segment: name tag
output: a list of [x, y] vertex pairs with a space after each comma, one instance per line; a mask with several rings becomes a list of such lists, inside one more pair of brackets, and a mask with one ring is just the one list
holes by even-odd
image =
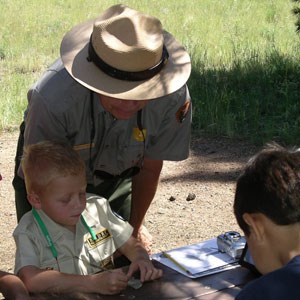
[[87, 240], [87, 241], [90, 246], [90, 247], [94, 248], [98, 245], [105, 242], [108, 238], [111, 238], [111, 236], [110, 232], [106, 229], [105, 229], [101, 231], [96, 233], [96, 240], [93, 240], [92, 237], [89, 237]]

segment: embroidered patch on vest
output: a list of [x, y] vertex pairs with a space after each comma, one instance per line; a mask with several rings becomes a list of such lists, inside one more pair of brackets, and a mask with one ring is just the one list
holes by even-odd
[[138, 128], [133, 128], [133, 137], [136, 141], [143, 142], [145, 140], [146, 136], [146, 129], [143, 129], [142, 131]]
[[100, 262], [100, 265], [102, 269], [107, 270], [114, 269], [113, 257], [112, 255], [104, 259]]
[[97, 239], [94, 241], [90, 236], [87, 240], [87, 241], [91, 247], [95, 247], [99, 244], [103, 243], [106, 240], [111, 237], [111, 236], [110, 232], [106, 229], [103, 230], [97, 233], [96, 234]]
[[176, 113], [176, 120], [180, 123], [182, 123], [185, 119], [190, 107], [191, 102], [189, 100], [185, 100], [187, 101], [180, 107]]

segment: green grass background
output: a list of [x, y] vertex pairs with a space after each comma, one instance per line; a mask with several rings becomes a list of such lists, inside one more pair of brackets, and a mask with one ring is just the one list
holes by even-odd
[[[292, 12], [295, 3], [287, 0], [195, 0], [183, 1], [129, 0], [122, 3], [160, 18], [165, 29], [171, 32], [188, 50], [192, 59], [192, 74], [188, 82], [193, 101], [193, 135], [223, 136], [247, 139], [260, 144], [272, 140], [291, 145], [300, 144], [300, 76], [299, 36], [295, 30], [295, 18]], [[76, 24], [97, 16], [105, 9], [120, 1], [66, 0], [0, 0], [0, 130], [14, 130], [22, 120], [27, 103], [26, 94], [28, 89], [54, 59], [59, 56], [60, 43], [64, 34]]]

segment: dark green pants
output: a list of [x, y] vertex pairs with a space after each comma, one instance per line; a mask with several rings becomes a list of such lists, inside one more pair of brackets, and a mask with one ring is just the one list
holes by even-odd
[[20, 126], [20, 133], [19, 135], [17, 147], [15, 159], [15, 165], [13, 182], [12, 182], [15, 192], [15, 202], [17, 217], [18, 223], [21, 218], [27, 211], [31, 210], [31, 206], [27, 200], [27, 196], [25, 184], [24, 180], [17, 175], [17, 173], [20, 163], [23, 152], [24, 138], [25, 123], [23, 121]]
[[113, 211], [114, 211], [123, 218], [128, 221], [130, 216], [131, 202], [131, 182], [132, 182], [131, 178], [124, 178], [120, 179], [107, 180], [99, 185], [97, 186], [87, 185], [86, 192], [96, 194], [108, 199], [108, 200]]
[[[131, 201], [131, 183], [132, 175], [130, 171], [122, 177], [117, 176], [107, 179], [107, 178], [100, 184], [96, 186], [89, 184], [86, 190], [87, 192], [96, 194], [108, 199], [112, 209], [126, 220], [129, 220], [130, 215]], [[15, 172], [13, 181], [13, 185], [15, 192], [15, 202], [17, 217], [18, 222], [25, 213], [31, 210], [31, 206], [27, 200], [27, 194], [25, 186], [24, 180], [17, 175], [17, 171], [19, 167], [21, 158], [23, 151], [24, 140], [23, 135], [25, 127], [24, 122], [20, 125], [20, 133], [17, 148], [15, 160]]]

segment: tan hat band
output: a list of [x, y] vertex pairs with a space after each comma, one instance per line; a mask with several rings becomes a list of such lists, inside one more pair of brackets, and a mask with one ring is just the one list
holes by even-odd
[[96, 66], [109, 76], [122, 80], [131, 81], [140, 81], [149, 79], [159, 73], [166, 64], [169, 58], [169, 54], [164, 44], [163, 47], [162, 56], [160, 61], [154, 66], [146, 70], [142, 71], [133, 72], [129, 72], [117, 69], [108, 64], [101, 59], [97, 54], [92, 44], [92, 39], [90, 39], [88, 50], [89, 57], [88, 55], [87, 59], [89, 62], [93, 62]]

